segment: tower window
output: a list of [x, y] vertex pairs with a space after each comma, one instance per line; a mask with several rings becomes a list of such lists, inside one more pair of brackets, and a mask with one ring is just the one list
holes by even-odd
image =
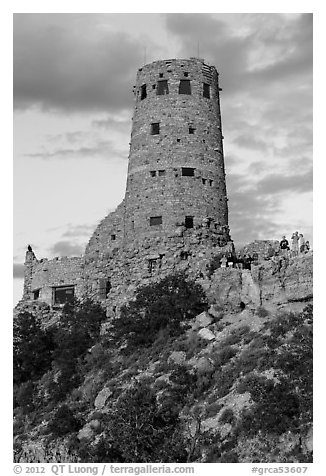
[[179, 90], [179, 94], [185, 94], [190, 95], [191, 93], [191, 85], [190, 80], [186, 80], [182, 79], [181, 81], [180, 79]]
[[163, 73], [159, 73], [159, 77], [162, 78], [163, 78]]
[[157, 89], [156, 88], [156, 84], [153, 84], [152, 87], [153, 90]]
[[191, 127], [189, 127], [189, 134], [195, 134], [195, 128]]
[[148, 262], [148, 269], [150, 273], [152, 273], [156, 271], [159, 267], [160, 266], [159, 259], [149, 259]]
[[141, 86], [141, 100], [145, 99], [147, 97], [146, 84], [145, 84]]
[[188, 77], [189, 75], [189, 73], [188, 72], [184, 72], [184, 77]]
[[116, 240], [116, 235], [115, 234], [111, 234], [111, 239], [112, 241]]
[[188, 230], [188, 228], [193, 228], [194, 225], [193, 220], [194, 217], [192, 216], [186, 216], [185, 219], [185, 226]]
[[155, 177], [156, 175], [156, 171], [150, 171], [150, 173], [151, 177]]
[[156, 135], [160, 133], [160, 123], [152, 123], [151, 126], [151, 135]]
[[203, 178], [202, 177], [202, 182], [205, 186], [206, 185], [207, 179]]
[[161, 225], [162, 223], [162, 216], [157, 216], [155, 217], [150, 217], [150, 226], [152, 226]]
[[164, 170], [159, 170], [158, 173], [159, 176], [165, 176], [166, 171]]
[[194, 176], [194, 172], [195, 170], [194, 168], [182, 167], [182, 176]]
[[213, 184], [213, 180], [210, 179], [209, 181], [209, 185], [212, 186]]
[[206, 83], [203, 83], [203, 97], [208, 98], [210, 98], [210, 85]]
[[40, 295], [40, 289], [36, 290], [33, 292], [33, 298], [34, 300], [38, 300]]
[[166, 80], [161, 80], [157, 82], [156, 94], [159, 95], [164, 95], [169, 94], [168, 83], [168, 81]]

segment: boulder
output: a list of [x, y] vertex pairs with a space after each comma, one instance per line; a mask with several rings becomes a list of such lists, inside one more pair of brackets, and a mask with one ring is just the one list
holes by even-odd
[[205, 311], [200, 314], [196, 316], [195, 321], [193, 328], [197, 329], [204, 328], [211, 324], [213, 322], [213, 318]]
[[207, 357], [203, 356], [196, 361], [195, 365], [196, 369], [200, 372], [208, 372], [212, 370], [214, 366], [212, 362]]
[[93, 435], [93, 430], [89, 423], [88, 423], [78, 432], [77, 437], [79, 440], [84, 439], [88, 439], [92, 437]]
[[102, 409], [105, 405], [109, 397], [110, 398], [112, 396], [113, 392], [107, 387], [106, 387], [102, 389], [97, 396], [94, 402], [94, 405], [96, 409]]
[[210, 341], [215, 339], [215, 335], [210, 330], [206, 328], [202, 328], [198, 333], [199, 336], [204, 339]]
[[170, 355], [168, 359], [169, 362], [172, 362], [171, 361], [177, 364], [182, 364], [186, 359], [186, 353], [183, 351], [173, 351]]

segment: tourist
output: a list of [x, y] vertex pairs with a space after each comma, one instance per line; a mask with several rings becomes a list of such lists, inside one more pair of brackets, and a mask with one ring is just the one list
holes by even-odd
[[302, 253], [305, 251], [305, 241], [303, 235], [304, 234], [299, 234], [299, 238], [298, 242], [299, 252]]
[[296, 232], [292, 234], [291, 241], [291, 252], [292, 256], [298, 256], [299, 248], [298, 241], [299, 243], [299, 236], [297, 230]]
[[306, 241], [305, 244], [305, 253], [309, 252], [310, 250], [310, 245], [309, 241]]
[[227, 256], [227, 263], [228, 267], [233, 268], [233, 261], [234, 263], [233, 257], [231, 252], [228, 252], [226, 258]]
[[236, 258], [236, 266], [238, 269], [242, 269], [243, 267], [243, 259], [240, 251], [239, 251]]
[[224, 254], [220, 261], [220, 264], [221, 268], [226, 268], [227, 262], [228, 261], [225, 255]]
[[281, 242], [280, 240], [279, 246], [282, 255], [287, 255], [289, 248], [289, 243], [285, 236], [283, 236]]

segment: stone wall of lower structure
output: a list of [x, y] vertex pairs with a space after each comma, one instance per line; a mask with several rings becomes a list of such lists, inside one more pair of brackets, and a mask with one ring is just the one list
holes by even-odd
[[38, 300], [46, 303], [50, 305], [54, 305], [54, 290], [57, 289], [73, 288], [72, 292], [78, 297], [82, 295], [83, 285], [82, 287], [83, 277], [84, 259], [81, 257], [73, 257], [71, 258], [64, 257], [60, 258], [55, 258], [51, 260], [46, 259], [34, 260], [31, 270], [31, 277], [29, 285], [29, 289], [28, 298], [31, 300]]

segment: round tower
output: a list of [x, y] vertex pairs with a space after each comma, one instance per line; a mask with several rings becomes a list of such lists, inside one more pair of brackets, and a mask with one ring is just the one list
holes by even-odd
[[124, 234], [127, 241], [144, 237], [168, 235], [177, 227], [196, 228], [206, 222], [208, 227], [213, 225], [224, 229], [228, 241], [228, 212], [223, 151], [223, 141], [220, 108], [218, 74], [215, 67], [206, 65], [203, 60], [197, 58], [156, 61], [139, 69], [134, 90], [136, 101], [132, 125], [127, 183], [125, 201]]

